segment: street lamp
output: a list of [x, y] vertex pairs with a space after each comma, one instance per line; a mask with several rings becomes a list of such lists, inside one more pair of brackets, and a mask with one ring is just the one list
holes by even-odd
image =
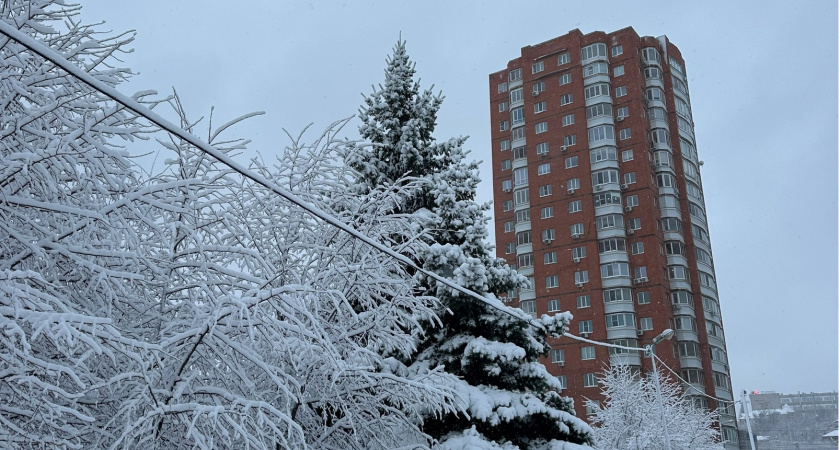
[[666, 329], [652, 340], [651, 344], [645, 346], [645, 353], [650, 356], [652, 364], [652, 368], [655, 379], [655, 386], [660, 405], [660, 412], [663, 430], [665, 435], [665, 446], [667, 450], [671, 450], [670, 439], [665, 412], [664, 402], [662, 398], [659, 376], [656, 367], [654, 351], [657, 344], [664, 340], [670, 340], [674, 335], [674, 331], [671, 329]]

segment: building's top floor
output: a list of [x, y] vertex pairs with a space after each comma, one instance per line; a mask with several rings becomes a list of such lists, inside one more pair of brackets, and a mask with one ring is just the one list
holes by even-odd
[[524, 75], [533, 73], [532, 65], [541, 65], [547, 73], [552, 69], [565, 69], [566, 64], [573, 66], [586, 58], [581, 53], [581, 49], [599, 43], [605, 44], [606, 53], [615, 56], [617, 51], [626, 53], [632, 50], [639, 52], [644, 48], [649, 47], [657, 48], [662, 54], [662, 64], [674, 68], [685, 75], [685, 64], [680, 51], [665, 35], [659, 37], [641, 36], [631, 26], [609, 33], [598, 31], [585, 34], [578, 29], [571, 30], [567, 34], [553, 38], [541, 43], [522, 47], [520, 57], [510, 60], [505, 69], [490, 74], [490, 81], [500, 81], [513, 71], [519, 68]]

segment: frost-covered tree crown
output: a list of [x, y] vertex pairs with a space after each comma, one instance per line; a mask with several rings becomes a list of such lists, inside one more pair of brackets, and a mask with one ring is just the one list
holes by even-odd
[[600, 381], [605, 401], [598, 409], [593, 419], [594, 427], [593, 435], [595, 448], [603, 450], [634, 450], [638, 449], [665, 450], [666, 434], [672, 450], [722, 450], [718, 431], [713, 427], [717, 417], [715, 413], [694, 405], [690, 397], [684, 394], [680, 386], [661, 372], [644, 377], [626, 365], [616, 365], [605, 371]]

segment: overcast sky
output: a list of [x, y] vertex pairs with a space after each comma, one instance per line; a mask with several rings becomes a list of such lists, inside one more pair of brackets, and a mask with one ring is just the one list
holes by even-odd
[[[385, 59], [402, 32], [424, 88], [433, 85], [447, 96], [438, 118], [437, 139], [467, 134], [473, 158], [483, 160], [480, 200], [491, 201], [490, 138], [488, 75], [520, 55], [520, 47], [536, 44], [573, 30], [611, 32], [631, 25], [639, 35], [668, 36], [685, 58], [700, 158], [706, 162], [701, 170], [735, 395], [740, 389], [791, 392], [829, 391], [838, 389], [838, 58], [837, 1], [666, 1], [625, 2], [575, 1], [518, 2], [396, 1], [366, 2], [253, 0], [248, 2], [173, 0], [82, 0], [84, 22], [103, 21], [114, 31], [137, 29], [136, 52], [124, 56], [125, 63], [140, 74], [122, 92], [155, 89], [164, 93], [176, 87], [189, 114], [198, 117], [216, 106], [216, 124], [257, 109], [267, 113], [236, 128], [237, 134], [253, 140], [252, 151], [271, 156], [288, 141], [281, 128], [296, 134], [311, 122], [318, 131], [335, 120], [355, 115], [364, 95], [384, 79]], [[346, 128], [346, 137], [355, 138], [357, 121]]]

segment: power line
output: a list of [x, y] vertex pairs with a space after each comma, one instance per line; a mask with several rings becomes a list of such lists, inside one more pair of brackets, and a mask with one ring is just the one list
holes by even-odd
[[[188, 142], [248, 179], [266, 188], [307, 211], [314, 216], [338, 228], [379, 251], [459, 292], [482, 302], [489, 307], [520, 320], [527, 320], [506, 309], [495, 305], [482, 295], [448, 280], [432, 272], [420, 267], [410, 259], [388, 247], [377, 242], [315, 206], [303, 200], [269, 180], [249, 170], [213, 147], [150, 110], [132, 98], [98, 80], [66, 59], [62, 55], [22, 32], [5, 21], [0, 20], [0, 32], [57, 66], [84, 83], [115, 101], [136, 114], [143, 117], [164, 130]], [[545, 327], [533, 320], [528, 320], [527, 324], [545, 332]]]
[[[630, 347], [596, 341], [585, 338], [568, 333], [564, 333], [564, 336], [579, 341], [606, 347], [639, 352], [644, 352], [646, 348]], [[663, 360], [658, 357], [655, 353], [651, 352], [651, 356], [661, 363], [661, 365], [674, 375], [679, 380], [686, 384], [691, 385], [688, 381], [684, 379], [666, 364]], [[711, 396], [694, 388], [694, 392], [714, 400], [720, 403], [740, 403], [740, 401], [730, 401]], [[688, 395], [694, 395], [693, 393]]]

